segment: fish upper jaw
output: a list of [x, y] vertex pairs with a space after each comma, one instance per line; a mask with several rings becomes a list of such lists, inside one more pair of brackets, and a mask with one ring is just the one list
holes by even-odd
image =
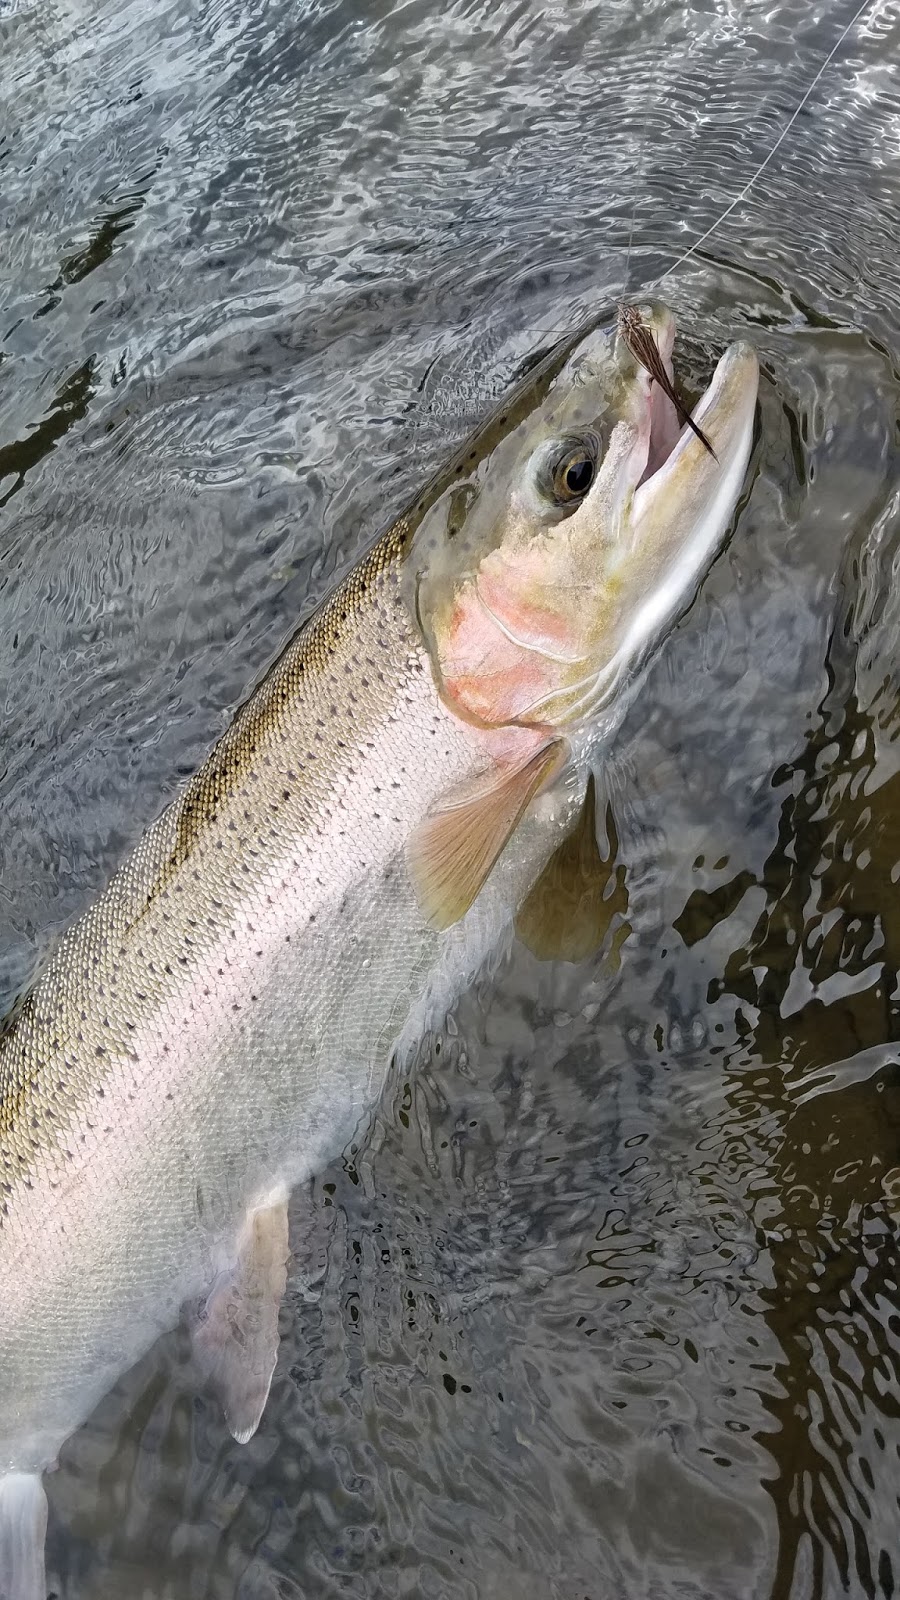
[[711, 381], [693, 414], [716, 452], [713, 456], [686, 426], [656, 470], [642, 478], [634, 494], [629, 521], [630, 560], [646, 584], [646, 603], [637, 606], [621, 647], [627, 652], [639, 645], [641, 636], [650, 633], [690, 600], [722, 544], [745, 476], [751, 449], [758, 385], [758, 361], [751, 345], [739, 341], [728, 348], [720, 360]]

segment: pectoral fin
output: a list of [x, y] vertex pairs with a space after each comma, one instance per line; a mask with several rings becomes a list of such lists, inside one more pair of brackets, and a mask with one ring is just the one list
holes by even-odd
[[46, 1600], [44, 1545], [47, 1522], [47, 1500], [40, 1477], [32, 1474], [13, 1473], [0, 1478], [0, 1600]]
[[498, 769], [488, 780], [447, 801], [415, 830], [409, 848], [410, 868], [422, 908], [433, 926], [445, 930], [464, 916], [482, 888], [498, 858], [536, 793], [564, 764], [568, 750], [563, 740], [554, 740], [520, 766]]
[[575, 962], [595, 954], [600, 948], [616, 913], [624, 915], [629, 903], [623, 868], [614, 865], [619, 845], [611, 809], [606, 813], [610, 855], [604, 859], [597, 842], [595, 781], [592, 773], [575, 825], [551, 857], [538, 880], [521, 905], [516, 920], [516, 935], [542, 960], [560, 959]]
[[233, 1269], [219, 1276], [193, 1328], [193, 1345], [198, 1364], [220, 1400], [230, 1432], [242, 1444], [256, 1431], [266, 1402], [277, 1357], [279, 1310], [286, 1286], [288, 1249], [287, 1201], [249, 1213], [238, 1243], [238, 1257]]

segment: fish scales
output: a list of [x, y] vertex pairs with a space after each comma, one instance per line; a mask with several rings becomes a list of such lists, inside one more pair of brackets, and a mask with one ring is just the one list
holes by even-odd
[[[340, 646], [341, 632], [369, 589], [377, 611], [388, 553], [402, 545], [402, 527], [375, 548], [365, 571], [351, 574], [313, 623], [299, 635], [241, 711], [186, 789], [150, 830], [91, 909], [64, 936], [42, 976], [14, 1014], [0, 1039], [0, 1155], [4, 1176], [1, 1218], [8, 1218], [14, 1180], [25, 1179], [42, 1147], [36, 1135], [42, 1121], [61, 1131], [73, 1123], [85, 1092], [93, 1097], [103, 1060], [114, 1054], [133, 1056], [134, 1012], [158, 1006], [205, 941], [238, 901], [249, 858], [244, 850], [270, 854], [278, 834], [306, 811], [317, 781], [328, 783], [328, 722], [339, 714], [338, 697], [357, 702], [348, 664], [326, 711], [317, 677]], [[178, 967], [146, 957], [140, 936], [165, 941]], [[220, 856], [215, 872], [216, 893], [203, 896], [203, 873], [211, 849]], [[142, 987], [124, 995], [122, 985], [131, 962], [140, 970]], [[384, 661], [357, 663], [366, 688], [365, 666], [370, 664], [375, 682], [383, 681]], [[176, 896], [182, 909], [179, 917], [172, 910]], [[262, 798], [260, 784], [273, 794]]]
[[[67, 934], [0, 1044], [0, 1144], [3, 1172], [0, 1268], [4, 1285], [4, 1384], [0, 1396], [0, 1469], [21, 1458], [23, 1422], [34, 1440], [27, 1466], [41, 1465], [67, 1421], [56, 1415], [45, 1372], [54, 1355], [56, 1401], [74, 1414], [85, 1409], [57, 1352], [62, 1322], [80, 1371], [85, 1364], [84, 1338], [97, 1343], [93, 1389], [103, 1394], [111, 1365], [118, 1368], [176, 1316], [180, 1300], [216, 1273], [218, 1245], [269, 1182], [302, 1179], [321, 1143], [333, 1154], [334, 1125], [317, 1140], [317, 1126], [342, 1091], [341, 1130], [349, 1136], [374, 1092], [370, 1081], [384, 1032], [408, 1007], [405, 973], [419, 970], [424, 926], [410, 940], [390, 936], [399, 911], [421, 924], [400, 875], [390, 871], [411, 822], [410, 797], [424, 805], [450, 773], [463, 774], [477, 744], [441, 706], [402, 595], [396, 565], [406, 529], [393, 529], [285, 654], [184, 793], [153, 826], [92, 909]], [[348, 950], [360, 943], [355, 981], [365, 988], [365, 1039], [350, 1038], [337, 986], [316, 968], [317, 920], [343, 903]], [[270, 1004], [274, 972], [289, 978], [290, 1008]], [[129, 1242], [143, 1215], [154, 1224], [136, 1263]], [[134, 1323], [122, 1348], [122, 1296], [130, 1301]], [[366, 816], [353, 816], [353, 790], [361, 784]], [[378, 923], [383, 955], [369, 949], [368, 931]], [[87, 1291], [93, 1260], [103, 1306]], [[297, 1105], [296, 1074], [308, 1078], [305, 1104]], [[317, 1099], [323, 1060], [330, 1070], [323, 1103]], [[47, 1316], [48, 1297], [56, 1294], [59, 1320]], [[392, 982], [385, 987], [386, 950], [391, 949]]]

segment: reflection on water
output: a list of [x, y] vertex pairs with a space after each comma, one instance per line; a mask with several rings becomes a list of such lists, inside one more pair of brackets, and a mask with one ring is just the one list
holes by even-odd
[[[51, 1492], [50, 1576], [67, 1598], [110, 1596], [712, 1597], [890, 1596], [897, 1592], [900, 1077], [897, 1054], [900, 690], [898, 679], [898, 22], [888, 0], [874, 0], [750, 198], [665, 286], [685, 331], [680, 364], [689, 390], [727, 338], [750, 336], [763, 361], [759, 443], [733, 541], [660, 659], [601, 773], [626, 939], [616, 960], [543, 965], [520, 948], [477, 988], [378, 1113], [368, 1138], [293, 1202], [296, 1257], [276, 1381], [260, 1435], [239, 1448], [193, 1382], [179, 1331], [129, 1374], [65, 1450]], [[16, 8], [0, 3], [0, 808], [0, 987], [7, 998], [199, 758], [261, 667], [334, 577], [556, 330], [622, 292], [634, 209], [628, 289], [650, 282], [747, 182], [852, 12], [840, 5], [498, 0], [272, 4], [57, 0]]]

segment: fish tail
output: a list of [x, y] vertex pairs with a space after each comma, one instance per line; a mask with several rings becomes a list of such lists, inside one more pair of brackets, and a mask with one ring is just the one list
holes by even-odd
[[44, 1544], [47, 1521], [47, 1501], [40, 1475], [12, 1472], [0, 1478], [0, 1600], [46, 1600]]

